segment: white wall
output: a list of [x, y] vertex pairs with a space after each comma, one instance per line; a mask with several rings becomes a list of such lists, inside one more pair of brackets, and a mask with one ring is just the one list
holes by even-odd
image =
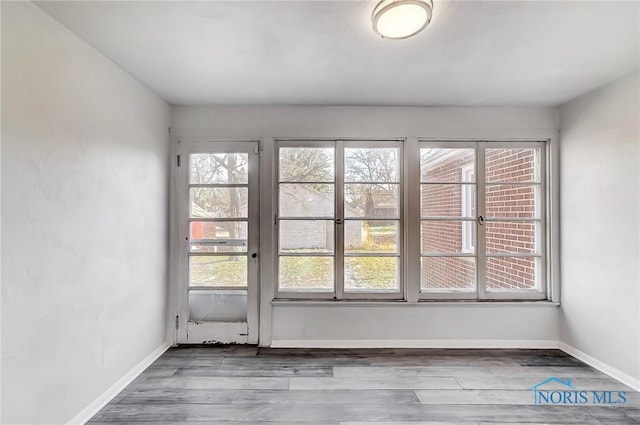
[[29, 2], [2, 2], [2, 235], [3, 266], [2, 271], [2, 423], [56, 424], [68, 422], [154, 351], [161, 350], [166, 340], [166, 296], [168, 165], [170, 107], [165, 102]]
[[441, 303], [379, 306], [371, 305], [312, 305], [290, 304], [282, 302], [274, 306], [272, 342], [274, 346], [349, 347], [400, 347], [493, 348], [554, 348], [557, 337], [557, 307], [552, 305], [514, 304], [495, 305], [497, 303], [472, 305], [456, 303]]
[[561, 107], [561, 217], [562, 301], [560, 327], [560, 338], [562, 342], [601, 362], [627, 376], [626, 381], [640, 388], [640, 182], [639, 75], [635, 73], [582, 96]]
[[[0, 243], [0, 333], [2, 328], [2, 304], [1, 299], [4, 292], [2, 288], [2, 278], [1, 274], [2, 266], [2, 248]], [[1, 386], [2, 378], [2, 361], [1, 357], [2, 349], [2, 339], [0, 335], [0, 424], [2, 421], [2, 384]], [[0, 198], [1, 200], [2, 186], [2, 142], [1, 131], [2, 125], [0, 119]], [[2, 240], [1, 230], [2, 226], [1, 201], [0, 202], [0, 241]], [[0, 82], [2, 75], [2, 56], [0, 53]], [[2, 21], [2, 7], [0, 4], [0, 24]], [[2, 44], [2, 32], [0, 26], [0, 47]], [[0, 101], [2, 98], [2, 84], [0, 84]], [[0, 104], [0, 116], [2, 108]]]
[[172, 127], [180, 138], [201, 137], [227, 138], [298, 137], [353, 137], [357, 138], [368, 137], [452, 137], [480, 138], [490, 136], [496, 138], [530, 135], [536, 130], [539, 137], [554, 135], [559, 127], [557, 110], [553, 108], [527, 108], [489, 107], [481, 108], [459, 107], [342, 107], [300, 106], [252, 106], [222, 107], [176, 106], [172, 108]]
[[[260, 344], [284, 346], [453, 346], [486, 347], [490, 346], [541, 347], [555, 346], [558, 336], [558, 308], [548, 303], [510, 304], [415, 303], [408, 305], [371, 303], [359, 304], [341, 302], [329, 305], [325, 303], [283, 302], [271, 303], [273, 288], [273, 250], [270, 246], [272, 215], [263, 214], [261, 233], [261, 281]], [[273, 179], [271, 173], [272, 137], [353, 137], [358, 138], [411, 137], [451, 139], [518, 139], [522, 138], [555, 139], [559, 127], [557, 110], [553, 108], [438, 108], [400, 107], [307, 107], [301, 106], [219, 107], [177, 106], [172, 109], [172, 127], [177, 140], [208, 138], [214, 140], [262, 139], [266, 143], [261, 159], [262, 195], [271, 193], [269, 187]], [[271, 211], [273, 206], [269, 196], [261, 196], [261, 211]]]

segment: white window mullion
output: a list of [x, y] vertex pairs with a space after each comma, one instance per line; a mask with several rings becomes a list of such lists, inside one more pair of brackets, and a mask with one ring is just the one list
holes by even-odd
[[335, 260], [335, 299], [344, 299], [344, 230], [345, 226], [344, 221], [344, 145], [342, 141], [337, 141], [335, 147], [335, 217], [334, 224], [335, 246], [334, 256]]
[[536, 206], [537, 208], [536, 215], [540, 220], [538, 227], [538, 233], [536, 237], [537, 242], [536, 251], [541, 257], [539, 269], [536, 274], [538, 280], [536, 283], [540, 290], [547, 294], [547, 298], [551, 299], [552, 295], [549, 290], [549, 282], [552, 282], [548, 273], [550, 269], [548, 266], [548, 244], [551, 238], [548, 237], [547, 230], [547, 182], [546, 163], [547, 165], [546, 149], [540, 148], [536, 166], [539, 174], [539, 179], [540, 183], [536, 192]]
[[478, 298], [481, 299], [486, 299], [486, 225], [484, 224], [486, 220], [485, 183], [486, 179], [485, 154], [485, 143], [479, 142], [476, 148], [476, 219], [475, 223], [476, 229], [476, 265], [477, 279], [476, 277]]
[[404, 180], [405, 218], [405, 222], [402, 230], [406, 236], [405, 241], [405, 256], [406, 260], [405, 277], [406, 298], [408, 302], [417, 302], [420, 297], [421, 275], [421, 257], [420, 208], [420, 152], [417, 138], [408, 138], [404, 151]]

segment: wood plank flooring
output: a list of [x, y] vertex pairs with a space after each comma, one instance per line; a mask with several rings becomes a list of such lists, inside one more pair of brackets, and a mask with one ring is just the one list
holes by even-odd
[[[408, 425], [563, 424], [640, 424], [640, 394], [558, 350], [363, 349], [351, 350], [307, 349], [260, 349], [254, 346], [189, 346], [170, 349], [91, 420], [91, 425], [151, 423], [160, 425], [201, 424], [239, 425], [256, 424], [281, 425]], [[626, 391], [628, 403], [615, 405], [534, 405], [534, 395], [530, 387], [550, 377], [570, 378], [573, 386], [581, 390]], [[564, 389], [559, 383], [550, 383], [546, 389]]]

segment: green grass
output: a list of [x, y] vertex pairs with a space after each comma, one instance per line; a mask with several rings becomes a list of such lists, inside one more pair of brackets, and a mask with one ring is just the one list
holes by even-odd
[[191, 277], [190, 281], [192, 286], [246, 286], [247, 282], [247, 259], [243, 256], [234, 256], [230, 257], [222, 256], [198, 256], [190, 258], [190, 271]]
[[333, 257], [280, 257], [279, 270], [280, 280], [279, 284], [281, 288], [292, 289], [318, 289], [333, 290]]
[[372, 236], [395, 236], [397, 228], [396, 226], [369, 226], [368, 229], [368, 234]]
[[[292, 289], [333, 290], [333, 257], [313, 257], [280, 257], [280, 287], [284, 289]], [[396, 257], [345, 257], [345, 288], [353, 290], [384, 290], [397, 289], [398, 281], [397, 276], [398, 270]]]
[[345, 260], [345, 287], [348, 289], [371, 289], [375, 290], [386, 289], [397, 289], [398, 281], [397, 257], [347, 257]]
[[[282, 256], [280, 260], [280, 270], [279, 283], [281, 288], [290, 289], [333, 290], [334, 280], [334, 257], [311, 256], [297, 257]], [[345, 288], [352, 290], [384, 290], [397, 289], [398, 279], [398, 265], [396, 257], [345, 257]], [[243, 256], [195, 256], [190, 258], [191, 286], [246, 286], [247, 270], [247, 258]], [[394, 252], [397, 248], [395, 241], [387, 238], [395, 239], [395, 228], [376, 227], [373, 236], [370, 229], [369, 237], [361, 246], [347, 251], [352, 254], [378, 252]], [[303, 250], [290, 250], [289, 253], [298, 252]], [[303, 251], [309, 253], [309, 249]]]

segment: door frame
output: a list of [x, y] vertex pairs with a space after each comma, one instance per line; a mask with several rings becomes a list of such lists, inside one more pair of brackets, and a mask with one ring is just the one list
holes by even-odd
[[[217, 140], [207, 139], [176, 140], [174, 145], [175, 153], [172, 177], [171, 222], [171, 270], [170, 291], [173, 295], [173, 317], [175, 321], [173, 325], [173, 344], [228, 343], [258, 344], [259, 334], [259, 269], [260, 257], [259, 253], [260, 215], [260, 142], [256, 140]], [[247, 322], [208, 322], [188, 320], [188, 235], [188, 192], [187, 188], [190, 153], [230, 153], [245, 152], [249, 154], [248, 169], [248, 197], [249, 201], [248, 218], [249, 225], [247, 255], [248, 270], [247, 293]], [[258, 257], [251, 259], [251, 253], [256, 253]]]

